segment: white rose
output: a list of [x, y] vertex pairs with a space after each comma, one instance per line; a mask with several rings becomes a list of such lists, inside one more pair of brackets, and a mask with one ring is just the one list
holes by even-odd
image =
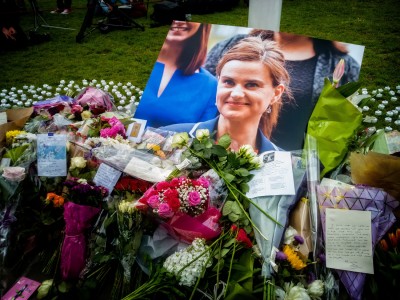
[[209, 137], [210, 135], [209, 130], [207, 129], [200, 129], [196, 131], [196, 138], [201, 141], [202, 140]]
[[69, 169], [71, 170], [76, 169], [82, 169], [86, 167], [86, 165], [87, 161], [82, 157], [79, 156], [71, 158], [71, 164]]
[[176, 147], [181, 148], [184, 146], [186, 146], [189, 140], [189, 136], [186, 132], [182, 132], [174, 135], [172, 141], [172, 147]]
[[308, 295], [307, 290], [303, 287], [298, 285], [293, 287], [292, 287], [287, 294], [285, 300], [311, 300], [310, 296]]
[[290, 226], [289, 225], [285, 231], [284, 238], [284, 244], [292, 244], [294, 241], [294, 236], [298, 234], [297, 231], [292, 227]]
[[308, 287], [308, 293], [312, 299], [320, 299], [324, 292], [324, 285], [323, 281], [319, 280], [314, 280]]

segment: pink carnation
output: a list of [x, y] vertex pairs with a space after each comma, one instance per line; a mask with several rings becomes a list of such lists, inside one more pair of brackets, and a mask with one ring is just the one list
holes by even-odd
[[174, 214], [170, 206], [166, 203], [161, 203], [158, 208], [158, 212], [159, 216], [165, 218], [169, 218], [173, 216]]
[[159, 191], [168, 189], [170, 186], [169, 182], [163, 181], [158, 183], [157, 183], [156, 188], [158, 191], [159, 189]]
[[201, 197], [199, 193], [200, 192], [195, 191], [191, 191], [188, 196], [188, 199], [189, 205], [194, 206], [199, 205], [201, 202]]

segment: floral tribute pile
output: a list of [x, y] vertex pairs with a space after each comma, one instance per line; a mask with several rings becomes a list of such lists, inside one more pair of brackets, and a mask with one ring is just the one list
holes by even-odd
[[[49, 86], [3, 89], [0, 94], [0, 108], [5, 112], [30, 109], [30, 116], [22, 126], [13, 122], [4, 132], [1, 148], [0, 185], [0, 294], [6, 293], [22, 275], [41, 283], [34, 295], [38, 299], [189, 299], [335, 299], [343, 296], [352, 299], [395, 298], [400, 276], [400, 232], [398, 207], [400, 198], [399, 123], [398, 119], [400, 108], [397, 103], [400, 86], [393, 90], [387, 87], [370, 92], [353, 83], [339, 88], [327, 80], [309, 123], [305, 148], [291, 154], [296, 195], [268, 196], [261, 199], [247, 197], [255, 172], [267, 166], [249, 145], [243, 145], [236, 153], [230, 149], [231, 138], [227, 134], [215, 141], [213, 132], [198, 130], [194, 139], [183, 133], [169, 132], [147, 127], [140, 142], [131, 141], [127, 132], [142, 92], [130, 83], [120, 84], [83, 80], [81, 86], [73, 82], [61, 81], [58, 87]], [[375, 275], [327, 268], [325, 232], [326, 210], [334, 208], [349, 210], [371, 211], [372, 245]], [[67, 175], [39, 176], [40, 163], [38, 159], [39, 135], [65, 135]], [[24, 295], [24, 290], [18, 290], [18, 296]]]

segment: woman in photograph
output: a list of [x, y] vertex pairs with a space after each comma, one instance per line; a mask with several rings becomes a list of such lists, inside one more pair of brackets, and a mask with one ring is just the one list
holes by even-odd
[[250, 145], [259, 153], [270, 150], [280, 150], [277, 146], [270, 142], [269, 138], [273, 129], [276, 125], [282, 103], [282, 94], [287, 94], [290, 100], [290, 93], [288, 89], [290, 79], [287, 71], [284, 66], [284, 58], [274, 41], [264, 41], [259, 37], [249, 37], [242, 40], [226, 52], [217, 65], [216, 74], [218, 78], [217, 97], [217, 107], [220, 114], [217, 118], [204, 122], [193, 124], [177, 124], [165, 127], [166, 129], [178, 132], [187, 131], [193, 138], [197, 129], [208, 129], [210, 133], [216, 131], [216, 140], [226, 133], [230, 135], [232, 141], [230, 148], [236, 152], [242, 145]]
[[340, 81], [340, 85], [358, 80], [360, 70], [360, 66], [356, 60], [348, 54], [346, 47], [342, 44], [334, 41], [318, 39], [306, 36], [287, 33], [283, 33], [259, 29], [253, 29], [247, 34], [238, 34], [232, 37], [217, 43], [209, 52], [204, 66], [210, 73], [215, 74], [215, 70], [219, 60], [227, 50], [244, 38], [250, 36], [259, 36], [263, 39], [276, 41], [285, 58], [285, 65], [290, 75], [291, 80], [291, 84], [290, 88], [292, 92], [294, 101], [288, 102], [283, 106], [278, 123], [272, 135], [271, 140], [277, 143], [283, 148], [287, 150], [293, 150], [302, 149], [304, 136], [306, 131], [309, 118], [318, 99], [324, 85], [324, 79], [329, 77], [332, 81], [332, 75], [335, 68], [342, 58], [345, 62], [345, 72]]
[[211, 25], [182, 21], [173, 21], [143, 94], [134, 117], [147, 120], [147, 126], [158, 127], [178, 123], [198, 122], [210, 119], [217, 115], [217, 109], [215, 105], [215, 98], [217, 79], [207, 71], [201, 67], [205, 60], [207, 52], [207, 46]]

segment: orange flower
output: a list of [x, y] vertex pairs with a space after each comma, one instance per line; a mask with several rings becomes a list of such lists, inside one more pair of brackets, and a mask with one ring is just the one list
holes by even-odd
[[54, 193], [48, 193], [46, 199], [44, 200], [47, 205], [51, 203], [49, 202], [53, 202], [54, 207], [59, 207], [63, 206], [64, 202], [64, 197], [58, 195]]
[[64, 197], [57, 195], [56, 196], [53, 201], [54, 207], [59, 207], [63, 206], [65, 200]]
[[384, 251], [388, 251], [389, 248], [387, 243], [385, 239], [382, 239], [379, 243], [380, 248]]
[[389, 233], [388, 236], [391, 244], [393, 248], [396, 248], [398, 243], [398, 239], [394, 233]]

